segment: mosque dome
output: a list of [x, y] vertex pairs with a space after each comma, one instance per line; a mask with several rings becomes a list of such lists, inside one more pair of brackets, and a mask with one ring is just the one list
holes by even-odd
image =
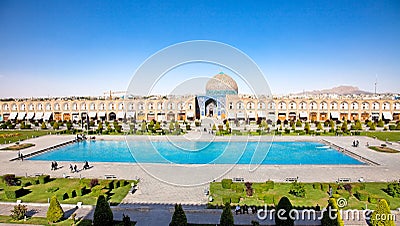
[[208, 96], [217, 95], [238, 94], [238, 87], [236, 81], [229, 76], [222, 72], [220, 72], [220, 73], [214, 76], [207, 82], [206, 87], [206, 93]]

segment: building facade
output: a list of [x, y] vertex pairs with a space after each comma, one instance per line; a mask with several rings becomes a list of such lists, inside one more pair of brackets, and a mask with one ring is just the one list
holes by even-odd
[[358, 120], [362, 121], [382, 119], [386, 121], [400, 121], [400, 101], [392, 96], [328, 96], [302, 96], [270, 97], [239, 94], [236, 82], [230, 77], [223, 73], [219, 73], [206, 84], [206, 95], [136, 97], [124, 98], [119, 97], [97, 98], [61, 98], [39, 99], [13, 99], [0, 101], [0, 121], [14, 120], [47, 121], [54, 120], [77, 121], [84, 119], [108, 121], [119, 120], [149, 121], [153, 119], [159, 121], [191, 121], [208, 117], [231, 120], [258, 121], [264, 119], [271, 124], [278, 120], [282, 121], [298, 120], [309, 121], [344, 120]]

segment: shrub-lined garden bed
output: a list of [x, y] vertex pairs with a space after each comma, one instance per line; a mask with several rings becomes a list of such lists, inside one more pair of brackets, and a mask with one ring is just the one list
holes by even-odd
[[380, 199], [385, 199], [389, 203], [391, 208], [395, 209], [400, 207], [400, 184], [396, 182], [388, 183], [349, 183], [345, 184], [329, 183], [273, 183], [271, 180], [264, 183], [251, 183], [252, 193], [245, 192], [249, 189], [243, 182], [239, 183], [235, 182], [232, 183], [225, 179], [223, 182], [214, 182], [210, 184], [210, 195], [214, 200], [208, 203], [210, 208], [214, 208], [218, 206], [222, 206], [226, 201], [233, 205], [240, 204], [238, 205], [259, 206], [276, 206], [282, 196], [288, 196], [295, 208], [304, 208], [306, 207], [313, 208], [317, 206], [325, 206], [328, 199], [330, 189], [333, 198], [345, 198], [348, 203], [347, 208], [353, 208], [360, 209], [365, 208], [366, 204], [373, 209]]
[[77, 202], [81, 202], [92, 205], [96, 204], [96, 200], [99, 195], [105, 195], [108, 199], [111, 205], [116, 205], [122, 201], [131, 188], [131, 183], [137, 183], [137, 181], [127, 180], [108, 180], [88, 179], [56, 178], [51, 178], [47, 175], [35, 177], [16, 177], [12, 175], [8, 175], [6, 176], [2, 176], [0, 183], [0, 201], [8, 201], [13, 202], [18, 199], [24, 202], [30, 202], [47, 203], [49, 198], [55, 195], [60, 202], [63, 203], [76, 204]]

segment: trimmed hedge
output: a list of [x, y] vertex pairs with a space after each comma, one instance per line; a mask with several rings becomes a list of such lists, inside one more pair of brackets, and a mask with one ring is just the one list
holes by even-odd
[[42, 175], [38, 177], [39, 182], [40, 184], [44, 184], [48, 182], [50, 182], [50, 175]]
[[348, 191], [344, 190], [337, 190], [336, 193], [337, 194], [341, 195], [339, 196], [345, 198], [347, 201], [349, 199], [350, 195], [350, 193]]
[[231, 203], [231, 198], [229, 197], [222, 197], [222, 202], [225, 203]]
[[221, 185], [222, 183], [222, 188], [229, 189], [231, 188], [232, 183], [232, 179], [222, 179]]
[[269, 180], [267, 181], [266, 182], [266, 187], [269, 189], [274, 189], [274, 181], [270, 180]]
[[77, 197], [77, 193], [76, 190], [72, 190], [71, 193], [71, 198], [73, 198]]
[[361, 201], [367, 201], [369, 196], [369, 193], [365, 191], [361, 190], [359, 191], [357, 191], [354, 195], [355, 197]]
[[381, 198], [382, 200], [382, 198], [375, 195], [370, 195], [368, 198], [368, 202], [372, 204], [377, 204], [378, 203]]
[[15, 199], [20, 197], [24, 195], [24, 189], [21, 187], [16, 187], [12, 186], [14, 187], [7, 187], [5, 190], [5, 194], [8, 199]]
[[86, 186], [84, 186], [77, 189], [77, 194], [78, 196], [82, 196], [88, 194], [90, 190], [87, 189]]
[[114, 182], [114, 188], [119, 188], [121, 184], [122, 183], [118, 180], [117, 180], [115, 181]]

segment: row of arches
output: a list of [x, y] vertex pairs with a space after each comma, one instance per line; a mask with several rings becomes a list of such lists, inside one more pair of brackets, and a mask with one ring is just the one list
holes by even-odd
[[23, 103], [19, 104], [15, 103], [10, 104], [6, 103], [2, 103], [1, 109], [4, 111], [53, 111], [67, 111], [74, 110], [72, 111], [101, 110], [110, 110], [108, 111], [117, 110], [175, 110], [192, 110], [194, 107], [192, 103], [178, 102], [179, 103], [171, 102], [151, 102], [147, 103], [143, 102], [135, 103], [127, 103], [127, 109], [125, 109], [125, 105], [123, 102], [115, 103], [114, 102], [108, 103], [101, 102], [97, 103], [92, 102], [88, 103], [85, 102], [81, 103], [76, 102], [72, 103], [42, 103], [33, 103], [27, 104]]
[[259, 102], [257, 103], [252, 101], [246, 102], [241, 101], [233, 102], [232, 101], [228, 103], [228, 110], [245, 110], [243, 109], [251, 110], [257, 109], [280, 110], [381, 110], [400, 110], [400, 102], [391, 103], [387, 101], [382, 103], [376, 101], [371, 103], [366, 101], [360, 102], [356, 101], [350, 102], [344, 101], [340, 102], [334, 101], [330, 102], [324, 101], [319, 102], [315, 101], [308, 102], [304, 101], [298, 103], [294, 101], [276, 101], [278, 102], [271, 101], [266, 104], [263, 102]]

